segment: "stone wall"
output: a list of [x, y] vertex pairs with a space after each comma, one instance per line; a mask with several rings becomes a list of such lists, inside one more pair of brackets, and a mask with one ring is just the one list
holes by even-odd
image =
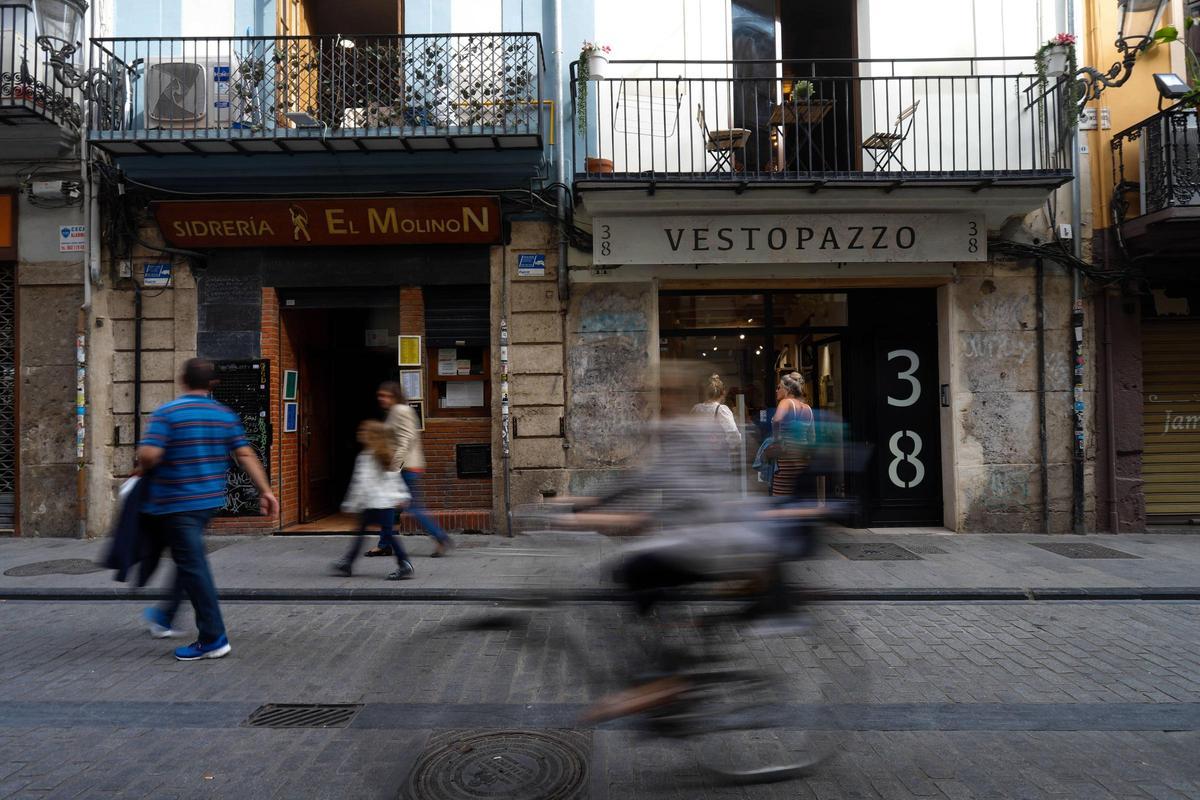
[[[493, 454], [496, 493], [494, 507], [498, 530], [504, 530], [504, 469], [501, 434], [501, 383], [500, 320], [506, 318], [509, 332], [509, 394], [511, 413], [510, 495], [513, 506], [539, 502], [542, 498], [567, 492], [566, 464], [571, 437], [562, 437], [564, 413], [563, 308], [558, 289], [558, 257], [555, 232], [549, 223], [517, 220], [513, 222], [511, 240], [507, 247], [493, 247], [491, 284], [493, 313]], [[524, 277], [517, 275], [519, 258], [525, 252], [545, 255], [545, 275]]]
[[[996, 258], [983, 264], [960, 264], [939, 324], [947, 328], [952, 400], [950, 434], [955, 494], [946, 525], [960, 531], [1043, 531], [1038, 386], [1036, 275], [1033, 263]], [[1072, 494], [1072, 419], [1071, 280], [1064, 270], [1047, 261], [1045, 304], [1045, 372], [1050, 526], [1053, 533], [1071, 530]], [[1096, 438], [1089, 422], [1086, 497], [1086, 512], [1090, 527], [1095, 508], [1091, 477]], [[1090, 334], [1085, 341], [1086, 372], [1090, 384], [1094, 349]], [[1092, 391], [1085, 391], [1084, 402], [1090, 420], [1092, 413]]]
[[78, 536], [80, 527], [77, 493], [78, 460], [76, 454], [76, 340], [83, 300], [83, 254], [58, 252], [58, 227], [83, 222], [80, 208], [43, 209], [30, 205], [24, 197], [18, 197], [18, 261], [15, 273], [15, 287], [18, 357], [16, 424], [18, 432], [16, 461], [17, 483], [16, 531], [23, 536]]
[[[100, 286], [94, 288], [89, 347], [88, 536], [106, 535], [114, 512], [116, 491], [133, 466], [137, 431], [144, 432], [151, 411], [177, 394], [176, 379], [184, 361], [196, 355], [197, 310], [195, 273], [185, 259], [137, 245], [132, 254], [131, 277], [120, 277], [120, 263], [107, 253], [102, 263]], [[172, 281], [167, 288], [143, 288], [140, 423], [135, 425], [134, 407], [135, 331], [135, 300], [134, 281], [141, 283], [144, 265], [148, 263], [172, 263]], [[156, 228], [148, 225], [139, 232], [142, 239], [151, 245], [163, 244]]]

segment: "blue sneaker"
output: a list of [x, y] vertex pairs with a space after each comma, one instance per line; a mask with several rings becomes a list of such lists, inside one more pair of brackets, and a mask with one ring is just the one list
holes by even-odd
[[188, 646], [177, 648], [174, 653], [177, 660], [186, 661], [221, 658], [231, 652], [231, 647], [226, 635], [222, 635], [216, 640], [207, 644], [197, 641]]
[[142, 617], [143, 623], [147, 628], [154, 639], [176, 637], [183, 635], [181, 631], [172, 628], [167, 621], [164, 613], [159, 609], [151, 607], [143, 610]]

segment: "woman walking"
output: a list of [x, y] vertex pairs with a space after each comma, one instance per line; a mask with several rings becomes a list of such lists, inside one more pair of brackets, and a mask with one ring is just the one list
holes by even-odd
[[362, 449], [356, 461], [350, 487], [341, 508], [343, 512], [360, 514], [360, 528], [345, 556], [332, 566], [336, 574], [349, 577], [361, 547], [362, 540], [369, 526], [378, 526], [382, 542], [397, 559], [397, 569], [387, 576], [387, 580], [401, 580], [413, 577], [414, 569], [400, 542], [393, 534], [397, 507], [403, 506], [409, 499], [409, 493], [398, 471], [392, 469], [394, 455], [388, 427], [379, 421], [366, 421], [361, 424], [358, 431], [358, 439]]
[[776, 468], [771, 485], [771, 496], [789, 496], [795, 494], [797, 483], [808, 464], [810, 447], [813, 440], [814, 426], [814, 417], [811, 407], [803, 401], [805, 380], [799, 372], [782, 373], [776, 390], [778, 405], [772, 421], [773, 435], [777, 446], [775, 458]]
[[[407, 403], [399, 382], [389, 381], [382, 383], [377, 392], [377, 399], [381, 408], [387, 412], [386, 424], [391, 436], [394, 450], [392, 469], [400, 471], [411, 497], [407, 510], [416, 520], [418, 524], [436, 543], [432, 558], [444, 556], [453, 545], [449, 538], [427, 513], [421, 502], [419, 488], [425, 465], [416, 413]], [[379, 546], [365, 555], [371, 556], [388, 555], [385, 543], [381, 541]]]

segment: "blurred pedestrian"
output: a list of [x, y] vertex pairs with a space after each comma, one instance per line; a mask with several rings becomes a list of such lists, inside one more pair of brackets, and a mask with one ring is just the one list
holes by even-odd
[[192, 358], [185, 363], [181, 376], [182, 395], [155, 410], [137, 452], [138, 470], [151, 480], [143, 509], [170, 550], [177, 569], [171, 596], [162, 606], [145, 609], [142, 618], [156, 639], [176, 635], [171, 625], [185, 593], [193, 606], [199, 636], [193, 644], [175, 649], [175, 658], [185, 661], [223, 657], [231, 651], [203, 541], [203, 533], [214, 513], [224, 505], [227, 471], [232, 453], [259, 493], [260, 512], [270, 517], [278, 512], [279, 503], [235, 413], [209, 396], [216, 368], [208, 359]]
[[[436, 543], [432, 557], [436, 558], [445, 555], [453, 545], [449, 537], [427, 513], [421, 502], [420, 483], [424, 473], [425, 465], [417, 415], [407, 402], [400, 384], [394, 380], [382, 383], [377, 391], [377, 400], [380, 406], [387, 414], [386, 423], [391, 433], [394, 450], [392, 470], [400, 470], [411, 497], [406, 511], [416, 519], [418, 524]], [[376, 547], [366, 553], [367, 557], [392, 555], [386, 544], [381, 541]]]
[[362, 449], [356, 460], [350, 486], [341, 508], [342, 512], [360, 514], [360, 528], [345, 556], [333, 565], [335, 573], [349, 577], [360, 550], [363, 537], [369, 526], [378, 526], [381, 541], [397, 559], [397, 569], [386, 576], [388, 580], [401, 580], [413, 577], [414, 569], [398, 538], [393, 535], [393, 531], [397, 510], [409, 501], [409, 493], [399, 471], [393, 468], [394, 452], [390, 430], [383, 422], [365, 421], [359, 427], [357, 437]]
[[736, 470], [737, 458], [741, 442], [741, 435], [731, 410], [724, 402], [726, 395], [726, 388], [720, 376], [714, 373], [706, 378], [701, 387], [703, 401], [694, 405], [691, 412], [695, 416], [707, 419], [714, 427], [713, 448], [719, 460], [725, 456], [729, 470]]
[[804, 400], [805, 381], [799, 372], [781, 373], [776, 389], [777, 407], [772, 420], [772, 435], [774, 442], [767, 455], [773, 458], [776, 464], [771, 484], [771, 496], [788, 496], [794, 494], [797, 483], [808, 464], [814, 429], [814, 416], [811, 408]]

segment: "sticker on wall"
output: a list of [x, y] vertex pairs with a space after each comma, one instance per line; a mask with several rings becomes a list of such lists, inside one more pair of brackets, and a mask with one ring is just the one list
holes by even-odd
[[284, 370], [283, 377], [283, 399], [286, 401], [296, 400], [298, 388], [298, 371], [294, 370]]
[[59, 230], [59, 248], [60, 252], [86, 252], [87, 240], [86, 226], [82, 225], [72, 225], [70, 226], [62, 226]]
[[288, 402], [284, 404], [284, 433], [293, 433], [297, 431], [298, 427], [298, 402]]
[[169, 263], [148, 263], [143, 266], [143, 286], [152, 288], [157, 287], [166, 287], [170, 285], [172, 274], [172, 265]]
[[545, 277], [545, 254], [539, 254], [527, 253], [518, 255], [518, 277]]
[[421, 336], [417, 335], [402, 335], [398, 337], [399, 339], [399, 366], [421, 366], [422, 362], [421, 357]]

